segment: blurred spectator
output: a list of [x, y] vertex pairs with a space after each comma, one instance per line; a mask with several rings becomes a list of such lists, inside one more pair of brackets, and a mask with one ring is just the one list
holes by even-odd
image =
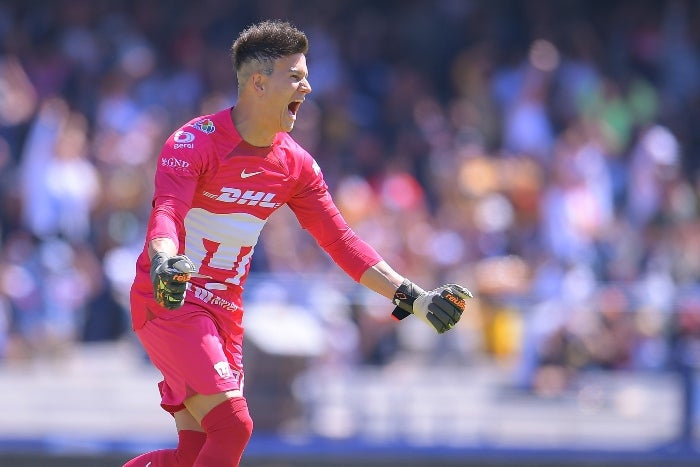
[[[669, 369], [679, 356], [700, 368], [695, 320], [700, 270], [700, 34], [700, 6], [694, 1], [644, 2], [541, 2], [370, 1], [204, 2], [56, 1], [35, 9], [15, 0], [0, 4], [0, 359], [37, 355], [84, 340], [120, 339], [125, 331], [126, 290], [149, 211], [152, 177], [161, 140], [197, 108], [214, 110], [235, 103], [235, 84], [228, 57], [231, 33], [258, 16], [279, 16], [296, 22], [312, 36], [310, 81], [314, 87], [293, 134], [314, 151], [342, 212], [355, 229], [403, 272], [429, 284], [447, 277], [474, 286], [478, 299], [451, 339], [439, 343], [408, 323], [397, 326], [389, 320], [390, 306], [368, 300], [340, 278], [340, 273], [284, 209], [274, 216], [262, 236], [253, 273], [317, 272], [337, 288], [330, 302], [309, 293], [315, 317], [332, 337], [326, 365], [385, 364], [417, 346], [450, 345], [460, 361], [487, 356], [503, 363], [518, 363], [518, 383], [541, 394], [558, 394], [578, 372], [587, 369]], [[51, 296], [45, 291], [69, 287], [72, 294]]]
[[91, 232], [90, 218], [92, 209], [96, 204], [99, 193], [99, 175], [94, 165], [86, 158], [88, 149], [87, 122], [83, 115], [69, 111], [66, 103], [56, 98], [45, 102], [31, 128], [21, 160], [22, 177], [23, 181], [24, 217], [26, 224], [36, 236], [44, 238], [59, 235], [72, 241], [78, 242], [87, 240]]

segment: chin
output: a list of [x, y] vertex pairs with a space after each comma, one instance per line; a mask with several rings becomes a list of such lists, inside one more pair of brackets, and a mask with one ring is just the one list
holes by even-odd
[[296, 121], [296, 117], [289, 114], [287, 114], [282, 116], [280, 120], [280, 124], [282, 131], [289, 133], [293, 130]]

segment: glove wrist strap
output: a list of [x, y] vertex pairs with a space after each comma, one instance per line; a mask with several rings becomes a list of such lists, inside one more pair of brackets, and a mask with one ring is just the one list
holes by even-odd
[[164, 263], [169, 259], [169, 255], [163, 252], [158, 252], [151, 258], [151, 264], [150, 273], [152, 282], [155, 281], [156, 270]]
[[407, 279], [405, 279], [397, 289], [392, 300], [392, 301], [396, 306], [392, 313], [392, 317], [397, 320], [401, 320], [413, 313], [413, 304], [418, 297], [425, 292], [420, 288]]

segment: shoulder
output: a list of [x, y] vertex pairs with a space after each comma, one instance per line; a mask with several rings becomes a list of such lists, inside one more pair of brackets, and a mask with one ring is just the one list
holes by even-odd
[[284, 161], [291, 173], [296, 178], [306, 178], [310, 176], [320, 176], [321, 172], [320, 168], [311, 154], [305, 149], [287, 133], [280, 133], [277, 142], [281, 155], [285, 159]]
[[[213, 114], [202, 115], [195, 117], [178, 128], [169, 136], [164, 145], [164, 151], [174, 153], [189, 153], [198, 154], [203, 157], [207, 155], [215, 155], [222, 151], [226, 151], [234, 139], [232, 136], [231, 122], [227, 120], [229, 110], [223, 110]], [[218, 146], [228, 146], [222, 149]]]
[[207, 170], [215, 159], [216, 149], [216, 142], [212, 136], [216, 130], [216, 114], [195, 117], [172, 132], [163, 146], [160, 156], [159, 166], [162, 171], [175, 170], [180, 176], [188, 172], [192, 174], [200, 173]]
[[220, 141], [227, 141], [231, 140], [233, 130], [229, 115], [230, 109], [225, 109], [213, 114], [202, 115], [195, 117], [180, 127], [170, 136], [176, 145], [178, 139], [182, 141], [192, 142], [196, 141], [196, 145], [216, 144]]
[[215, 125], [210, 115], [198, 116], [187, 122], [172, 132], [166, 141], [165, 146], [175, 150], [182, 149], [198, 149], [202, 146], [208, 144], [210, 139], [209, 137], [215, 130]]

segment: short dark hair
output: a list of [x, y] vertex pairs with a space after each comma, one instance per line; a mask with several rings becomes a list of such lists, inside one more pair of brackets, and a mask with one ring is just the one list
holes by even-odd
[[304, 33], [288, 22], [277, 20], [267, 20], [248, 27], [242, 31], [231, 47], [231, 56], [236, 74], [240, 71], [242, 66], [250, 60], [255, 60], [268, 64], [278, 58], [299, 53], [307, 54], [309, 46], [308, 39]]

